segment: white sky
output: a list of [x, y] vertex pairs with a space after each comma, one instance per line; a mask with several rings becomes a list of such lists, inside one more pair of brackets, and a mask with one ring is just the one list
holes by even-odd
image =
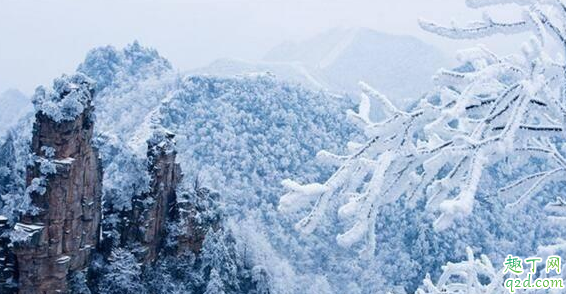
[[[334, 27], [367, 27], [387, 33], [412, 35], [439, 47], [452, 57], [455, 50], [481, 42], [503, 53], [511, 52], [520, 45], [521, 38], [500, 36], [475, 42], [467, 42], [446, 40], [421, 31], [416, 20], [421, 17], [446, 24], [453, 20], [460, 22], [478, 19], [481, 13], [467, 8], [462, 0], [241, 0], [125, 0], [121, 1], [99, 0], [0, 0], [0, 92], [10, 88], [17, 88], [28, 94], [39, 84], [50, 84], [52, 79], [63, 73], [73, 72], [88, 50], [97, 46], [111, 44], [119, 48], [136, 39], [143, 45], [155, 48], [178, 69], [183, 70], [203, 66], [217, 58], [226, 57], [254, 60], [259, 59], [272, 47], [284, 41], [300, 40]], [[499, 11], [499, 16], [507, 18], [515, 15], [516, 10], [507, 8]]]

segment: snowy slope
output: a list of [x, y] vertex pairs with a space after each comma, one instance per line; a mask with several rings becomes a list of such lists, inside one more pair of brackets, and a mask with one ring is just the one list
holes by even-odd
[[280, 182], [285, 174], [297, 174], [301, 177], [316, 177], [320, 175], [320, 170], [312, 167], [316, 151], [314, 147], [324, 142], [338, 148], [336, 142], [341, 141], [355, 133], [346, 119], [343, 110], [350, 104], [342, 98], [309, 91], [301, 87], [281, 82], [268, 75], [260, 75], [234, 78], [219, 78], [194, 76], [184, 77], [179, 84], [179, 88], [173, 91], [161, 105], [151, 120], [178, 134], [178, 144], [181, 151], [179, 158], [184, 171], [190, 175], [199, 175], [206, 184], [231, 196], [230, 202], [238, 203], [238, 210], [244, 202], [254, 206], [263, 201], [275, 203], [276, 199], [272, 198], [280, 193]]
[[2, 137], [10, 127], [14, 126], [17, 121], [28, 113], [32, 111], [33, 107], [30, 99], [21, 92], [15, 89], [10, 89], [0, 94], [0, 137]]

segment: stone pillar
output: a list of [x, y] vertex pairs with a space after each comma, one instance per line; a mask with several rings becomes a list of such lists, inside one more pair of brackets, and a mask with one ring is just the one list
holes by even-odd
[[168, 132], [163, 130], [158, 130], [153, 134], [152, 138], [148, 140], [148, 169], [151, 175], [150, 190], [149, 192], [133, 199], [133, 222], [133, 226], [130, 230], [135, 242], [139, 243], [141, 251], [137, 255], [141, 262], [151, 262], [155, 260], [163, 244], [165, 236], [167, 223], [172, 217], [176, 201], [176, 189], [182, 177], [180, 166], [175, 162], [176, 158], [176, 154], [174, 138], [174, 134]]
[[[88, 78], [80, 75], [58, 79], [54, 85], [54, 92], [47, 97], [43, 94], [42, 99], [51, 99], [51, 109], [37, 109], [32, 142], [32, 150], [36, 157], [36, 164], [28, 169], [27, 174], [28, 192], [35, 210], [22, 216], [20, 221], [14, 228], [15, 234], [22, 236], [21, 240], [17, 240], [14, 250], [17, 257], [19, 280], [19, 292], [23, 294], [67, 293], [67, 274], [71, 271], [81, 270], [87, 267], [91, 252], [98, 245], [101, 213], [102, 181], [102, 171], [97, 150], [92, 146], [93, 128], [93, 108], [91, 104], [93, 93], [93, 85]], [[63, 103], [65, 99], [76, 99], [79, 108], [67, 109], [70, 101]], [[50, 113], [57, 106], [63, 107], [56, 114]], [[69, 104], [76, 108], [77, 104]]]

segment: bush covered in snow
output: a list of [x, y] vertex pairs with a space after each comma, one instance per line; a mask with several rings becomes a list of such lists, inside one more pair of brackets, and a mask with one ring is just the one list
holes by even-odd
[[36, 112], [40, 112], [46, 115], [56, 122], [73, 120], [84, 111], [85, 108], [91, 105], [91, 101], [94, 89], [94, 81], [85, 75], [80, 73], [69, 76], [65, 75], [54, 80], [52, 90], [41, 86], [37, 88], [32, 99]]

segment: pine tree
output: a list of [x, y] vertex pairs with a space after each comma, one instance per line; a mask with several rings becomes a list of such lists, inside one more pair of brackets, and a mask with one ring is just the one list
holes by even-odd
[[11, 223], [16, 221], [19, 216], [19, 214], [32, 209], [31, 198], [25, 192], [26, 182], [25, 177], [26, 167], [30, 160], [31, 156], [30, 148], [31, 136], [31, 126], [23, 124], [9, 131], [7, 136], [4, 138], [4, 142], [0, 144], [0, 214], [8, 218]]
[[72, 273], [69, 279], [69, 293], [72, 294], [91, 294], [91, 292], [87, 284], [87, 280], [86, 271], [80, 271]]

